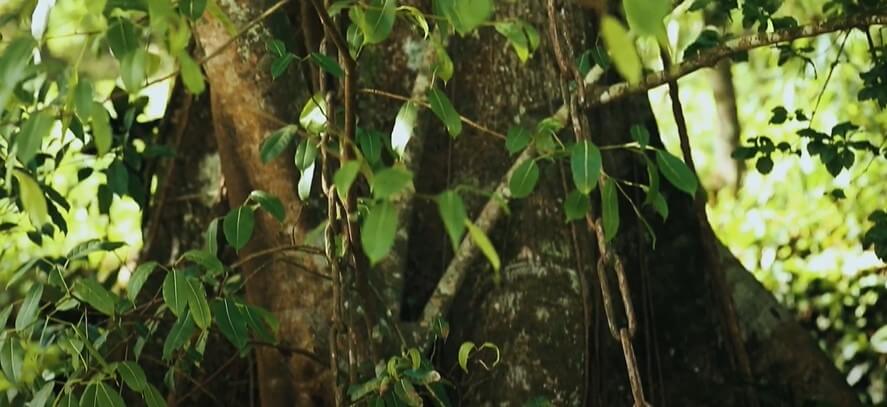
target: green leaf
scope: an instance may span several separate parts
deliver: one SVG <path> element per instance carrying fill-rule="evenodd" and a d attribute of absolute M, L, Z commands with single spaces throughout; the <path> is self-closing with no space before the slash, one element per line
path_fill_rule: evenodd
<path fill-rule="evenodd" d="M 501 266 L 501 261 L 494 247 L 489 239 L 483 231 L 468 220 L 466 218 L 465 223 L 468 229 L 469 235 L 472 240 L 478 247 L 485 256 L 496 273 L 497 278 L 498 280 L 498 272 Z"/>
<path fill-rule="evenodd" d="M 616 185 L 616 181 L 608 177 L 602 186 L 601 194 L 603 226 L 605 238 L 607 242 L 611 241 L 617 234 L 620 224 L 618 194 Z"/>
<path fill-rule="evenodd" d="M 136 362 L 130 361 L 126 361 L 118 363 L 117 370 L 126 385 L 131 389 L 138 392 L 143 392 L 148 385 L 146 376 L 143 370 Z"/>
<path fill-rule="evenodd" d="M 186 294 L 188 306 L 193 320 L 198 327 L 202 329 L 208 329 L 212 321 L 212 317 L 205 290 L 203 284 L 195 278 L 186 278 Z"/>
<path fill-rule="evenodd" d="M 0 327 L 1 327 L 5 328 L 8 321 L 8 319 L 11 314 L 13 308 L 13 304 L 9 303 L 6 307 L 5 306 L 1 312 L 0 310 Z"/>
<path fill-rule="evenodd" d="M 395 386 L 394 391 L 395 395 L 408 406 L 413 407 L 418 407 L 423 405 L 422 398 L 418 394 L 411 382 L 404 378 L 399 380 Z"/>
<path fill-rule="evenodd" d="M 402 105 L 396 117 L 394 126 L 391 135 L 391 143 L 392 149 L 398 156 L 402 157 L 405 151 L 408 142 L 412 138 L 417 121 L 418 108 L 416 104 L 408 101 Z"/>
<path fill-rule="evenodd" d="M 22 164 L 27 165 L 33 158 L 41 147 L 43 140 L 49 137 L 54 121 L 54 117 L 45 111 L 40 111 L 30 116 L 24 124 L 15 140 L 15 147 L 16 155 Z"/>
<path fill-rule="evenodd" d="M 618 20 L 610 16 L 604 16 L 601 20 L 601 35 L 615 65 L 617 70 L 629 83 L 634 84 L 638 83 L 642 78 L 642 66 L 640 58 L 635 47 L 634 42 L 625 28 Z"/>
<path fill-rule="evenodd" d="M 467 213 L 462 199 L 459 194 L 453 191 L 445 191 L 436 197 L 439 213 L 452 243 L 454 250 L 458 248 L 465 232 L 465 223 L 468 219 Z"/>
<path fill-rule="evenodd" d="M 178 59 L 182 81 L 188 91 L 192 94 L 199 95 L 205 90 L 205 83 L 202 71 L 199 65 L 186 53 L 183 52 L 178 55 Z"/>
<path fill-rule="evenodd" d="M 157 267 L 158 263 L 154 261 L 150 261 L 139 265 L 131 276 L 127 284 L 127 298 L 131 301 L 135 302 L 136 299 L 144 284 L 155 269 Z"/>
<path fill-rule="evenodd" d="M 36 320 L 43 291 L 43 285 L 39 283 L 34 283 L 26 295 L 19 309 L 15 322 L 15 328 L 17 331 L 21 331 L 30 326 Z"/>
<path fill-rule="evenodd" d="M 115 306 L 117 297 L 92 278 L 82 278 L 75 281 L 72 291 L 77 298 L 85 302 L 97 310 L 104 314 L 111 316 L 115 316 Z"/>
<path fill-rule="evenodd" d="M 6 378 L 13 382 L 17 382 L 21 380 L 23 362 L 24 360 L 24 351 L 17 337 L 8 336 L 0 348 L 0 365 Z"/>
<path fill-rule="evenodd" d="M 448 98 L 443 92 L 435 88 L 428 90 L 427 96 L 432 111 L 445 125 L 451 137 L 455 138 L 462 132 L 462 127 L 461 118 Z"/>
<path fill-rule="evenodd" d="M 531 139 L 531 135 L 530 131 L 522 127 L 515 126 L 510 128 L 507 134 L 505 146 L 507 151 L 512 155 L 522 150 L 529 145 Z"/>
<path fill-rule="evenodd" d="M 630 132 L 633 139 L 637 141 L 642 149 L 646 148 L 649 143 L 650 135 L 646 127 L 642 125 L 635 124 L 631 127 Z"/>
<path fill-rule="evenodd" d="M 294 125 L 287 125 L 271 133 L 262 141 L 259 152 L 262 163 L 266 164 L 274 159 L 282 153 L 285 149 L 289 147 L 293 140 L 298 129 L 298 127 Z"/>
<path fill-rule="evenodd" d="M 667 49 L 668 45 L 668 39 L 664 23 L 664 19 L 670 11 L 671 5 L 671 1 L 667 0 L 624 0 L 623 2 L 626 18 L 631 29 L 638 34 L 644 36 L 654 36 L 661 46 Z"/>
<path fill-rule="evenodd" d="M 223 223 L 223 229 L 226 239 L 233 248 L 238 251 L 244 247 L 251 237 L 254 227 L 254 212 L 249 206 L 241 206 L 229 212 L 225 217 Z"/>
<path fill-rule="evenodd" d="M 390 35 L 395 21 L 396 13 L 396 2 L 393 0 L 369 0 L 365 11 L 360 7 L 352 7 L 349 12 L 349 16 L 351 20 L 359 29 L 363 35 L 364 40 L 364 44 L 376 44 L 382 42 Z"/>
<path fill-rule="evenodd" d="M 422 31 L 425 36 L 422 38 L 427 38 L 430 33 L 430 28 L 426 18 L 422 11 L 415 7 L 406 5 L 404 5 L 397 8 L 397 11 L 406 11 L 408 17 L 412 19 L 415 25 L 419 27 Z"/>
<path fill-rule="evenodd" d="M 657 150 L 656 155 L 657 165 L 662 173 L 669 182 L 679 189 L 687 193 L 692 197 L 696 194 L 698 183 L 696 176 L 687 166 L 683 161 L 663 150 Z"/>
<path fill-rule="evenodd" d="M 271 69 L 272 79 L 276 79 L 285 73 L 287 69 L 296 57 L 291 53 L 287 53 L 273 60 L 270 69 Z"/>
<path fill-rule="evenodd" d="M 370 207 L 361 228 L 361 243 L 364 251 L 373 266 L 386 256 L 387 256 L 393 246 L 397 225 L 396 211 L 393 205 L 387 201 L 381 201 Z"/>
<path fill-rule="evenodd" d="M 873 334 L 869 340 L 873 350 L 879 353 L 883 354 L 887 354 L 887 325 L 881 327 Z"/>
<path fill-rule="evenodd" d="M 252 192 L 248 198 L 259 204 L 259 206 L 273 216 L 279 222 L 284 222 L 285 218 L 285 209 L 280 199 L 264 191 L 257 190 Z"/>
<path fill-rule="evenodd" d="M 465 373 L 468 373 L 468 360 L 471 352 L 475 350 L 476 346 L 473 342 L 467 341 L 462 344 L 459 349 L 458 354 L 458 363 Z"/>
<path fill-rule="evenodd" d="M 99 157 L 105 154 L 109 151 L 112 144 L 112 135 L 109 116 L 107 110 L 99 102 L 94 102 L 91 111 L 91 121 L 92 135 Z"/>
<path fill-rule="evenodd" d="M 20 199 L 24 207 L 27 212 L 32 224 L 35 228 L 39 228 L 44 224 L 50 222 L 50 218 L 48 212 L 47 202 L 42 190 L 35 180 L 26 173 L 20 170 L 16 169 L 12 173 L 18 181 L 19 187 Z"/>
<path fill-rule="evenodd" d="M 360 129 L 358 129 L 357 136 L 357 141 L 361 151 L 366 161 L 370 164 L 376 164 L 381 158 L 381 135 L 377 132 Z"/>
<path fill-rule="evenodd" d="M 181 317 L 186 309 L 188 296 L 186 278 L 183 272 L 176 269 L 171 269 L 167 274 L 164 279 L 162 287 L 162 293 L 164 301 L 174 315 Z"/>
<path fill-rule="evenodd" d="M 55 402 L 54 407 L 80 407 L 79 400 L 75 397 L 73 393 L 63 393 L 58 396 Z"/>
<path fill-rule="evenodd" d="M 188 18 L 193 21 L 198 20 L 203 14 L 206 8 L 207 4 L 207 0 L 181 0 L 179 4 L 179 9 L 180 13 Z"/>
<path fill-rule="evenodd" d="M 224 270 L 224 266 L 216 256 L 205 250 L 196 249 L 185 252 L 182 257 L 201 266 L 205 269 L 212 275 L 216 275 L 221 274 Z"/>
<path fill-rule="evenodd" d="M 434 60 L 432 66 L 432 72 L 446 83 L 451 79 L 454 73 L 454 64 L 445 47 L 435 40 L 434 48 L 435 46 Z"/>
<path fill-rule="evenodd" d="M 107 251 L 112 251 L 124 246 L 126 244 L 122 242 L 111 242 L 101 241 L 93 239 L 79 244 L 70 250 L 65 256 L 69 261 L 73 261 L 86 258 L 93 253 Z"/>
<path fill-rule="evenodd" d="M 190 314 L 190 310 L 186 309 L 184 313 L 180 315 L 176 322 L 171 329 L 164 342 L 162 353 L 163 360 L 169 360 L 173 353 L 184 345 L 192 336 L 196 328 L 193 320 Z"/>
<path fill-rule="evenodd" d="M 0 56 L 0 89 L 0 116 L 4 113 L 9 99 L 19 82 L 27 76 L 29 71 L 29 66 L 32 61 L 32 54 L 34 47 L 38 44 L 29 36 L 20 36 L 9 43 Z"/>
<path fill-rule="evenodd" d="M 313 162 L 308 168 L 301 172 L 301 173 L 297 188 L 298 195 L 301 200 L 307 200 L 310 196 L 311 187 L 313 183 L 313 179 L 315 170 L 315 165 Z"/>
<path fill-rule="evenodd" d="M 122 398 L 117 391 L 117 390 L 112 387 L 107 385 L 103 382 L 94 382 L 87 386 L 86 389 L 81 397 L 80 404 L 81 407 L 125 407 L 125 404 Z"/>
<path fill-rule="evenodd" d="M 138 35 L 136 31 L 136 27 L 131 23 L 129 19 L 121 17 L 112 17 L 110 21 L 106 34 L 107 41 L 114 56 L 119 60 L 131 52 L 140 47 Z"/>
<path fill-rule="evenodd" d="M 661 194 L 656 194 L 652 200 L 652 204 L 654 208 L 657 212 L 663 219 L 663 220 L 667 220 L 669 214 L 669 210 L 668 205 L 664 198 Z"/>
<path fill-rule="evenodd" d="M 142 48 L 138 48 L 124 55 L 120 61 L 120 75 L 125 88 L 129 93 L 133 94 L 141 90 L 147 81 L 147 73 L 148 53 Z"/>
<path fill-rule="evenodd" d="M 344 78 L 344 72 L 341 66 L 332 58 L 326 55 L 315 52 L 310 52 L 310 59 L 315 63 L 322 69 L 328 73 L 338 78 Z"/>
<path fill-rule="evenodd" d="M 531 25 L 521 20 L 514 20 L 512 21 L 504 21 L 495 23 L 495 29 L 506 38 L 514 49 L 518 57 L 521 62 L 526 62 L 538 47 L 540 42 L 540 36 L 536 29 Z"/>
<path fill-rule="evenodd" d="M 210 222 L 205 233 L 206 250 L 215 256 L 218 256 L 218 240 L 219 218 L 214 218 Z"/>
<path fill-rule="evenodd" d="M 378 199 L 384 199 L 389 198 L 399 193 L 411 185 L 413 178 L 413 174 L 409 171 L 401 168 L 391 167 L 379 171 L 374 177 L 371 186 L 374 197 Z"/>
<path fill-rule="evenodd" d="M 94 90 L 91 82 L 88 78 L 80 77 L 74 91 L 73 102 L 75 112 L 82 122 L 87 122 L 91 117 L 94 100 Z"/>
<path fill-rule="evenodd" d="M 356 179 L 360 168 L 360 163 L 356 161 L 352 160 L 343 164 L 336 172 L 333 178 L 334 184 L 339 195 L 342 200 L 346 200 L 351 186 Z"/>
<path fill-rule="evenodd" d="M 247 343 L 247 320 L 243 311 L 235 301 L 227 299 L 216 300 L 211 303 L 212 314 L 216 324 L 219 328 L 220 332 L 239 350 L 243 349 Z"/>
<path fill-rule="evenodd" d="M 294 158 L 295 164 L 298 169 L 303 171 L 314 165 L 318 152 L 317 147 L 313 141 L 309 139 L 303 139 L 297 147 Z"/>
<path fill-rule="evenodd" d="M 157 388 L 150 384 L 149 383 L 146 387 L 145 391 L 142 392 L 143 399 L 145 400 L 147 407 L 167 407 L 166 401 L 157 389 Z"/>
<path fill-rule="evenodd" d="M 31 400 L 28 404 L 28 407 L 44 407 L 49 398 L 52 394 L 52 391 L 55 383 L 50 381 L 44 384 L 39 391 L 36 392 Z"/>
<path fill-rule="evenodd" d="M 519 199 L 530 195 L 533 191 L 538 181 L 540 174 L 540 172 L 535 160 L 530 159 L 521 164 L 514 172 L 511 177 L 509 183 L 509 188 L 513 197 Z"/>
<path fill-rule="evenodd" d="M 273 314 L 263 309 L 246 304 L 243 304 L 241 309 L 247 321 L 248 325 L 260 339 L 270 343 L 274 343 L 279 324 Z"/>
<path fill-rule="evenodd" d="M 590 209 L 590 201 L 589 196 L 577 191 L 571 191 L 567 196 L 564 202 L 564 210 L 567 222 L 583 219 Z"/>
<path fill-rule="evenodd" d="M 299 122 L 302 127 L 309 132 L 315 134 L 319 134 L 325 130 L 327 122 L 327 106 L 323 95 L 318 93 L 308 99 L 303 107 L 300 116 Z"/>
<path fill-rule="evenodd" d="M 450 22 L 458 33 L 464 36 L 488 20 L 492 12 L 492 0 L 436 0 L 436 6 Z"/>
<path fill-rule="evenodd" d="M 590 141 L 585 140 L 578 143 L 572 148 L 571 157 L 571 167 L 574 183 L 581 194 L 588 194 L 596 187 L 601 171 L 602 162 L 600 150 Z"/>

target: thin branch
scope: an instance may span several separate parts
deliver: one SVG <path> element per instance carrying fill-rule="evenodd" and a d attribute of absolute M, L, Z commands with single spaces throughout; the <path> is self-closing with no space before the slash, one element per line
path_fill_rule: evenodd
<path fill-rule="evenodd" d="M 316 247 L 304 245 L 284 245 L 258 251 L 250 254 L 231 264 L 230 268 L 234 269 L 240 267 L 253 260 L 266 256 L 282 252 L 300 252 L 320 256 L 324 256 L 324 252 Z"/>
<path fill-rule="evenodd" d="M 676 80 L 705 67 L 711 67 L 721 60 L 738 53 L 772 45 L 844 30 L 887 24 L 887 15 L 862 15 L 816 23 L 809 25 L 738 37 L 727 41 L 722 45 L 704 53 L 698 57 L 670 67 L 662 71 L 648 75 L 639 83 L 635 84 L 621 83 L 610 86 L 602 92 L 589 100 L 588 107 L 600 106 L 623 98 L 633 94 L 640 93 Z"/>

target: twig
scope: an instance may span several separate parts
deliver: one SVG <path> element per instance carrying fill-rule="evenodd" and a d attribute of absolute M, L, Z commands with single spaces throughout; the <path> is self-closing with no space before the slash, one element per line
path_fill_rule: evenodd
<path fill-rule="evenodd" d="M 249 262 L 258 258 L 282 252 L 300 252 L 315 255 L 322 256 L 324 255 L 323 251 L 315 247 L 306 245 L 284 245 L 258 251 L 246 256 L 231 264 L 230 268 L 234 269 L 242 266 Z"/>

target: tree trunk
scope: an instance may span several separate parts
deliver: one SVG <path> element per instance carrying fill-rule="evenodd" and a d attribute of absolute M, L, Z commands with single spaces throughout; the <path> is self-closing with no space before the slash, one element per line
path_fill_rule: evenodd
<path fill-rule="evenodd" d="M 543 174 L 533 196 L 511 204 L 511 215 L 494 230 L 491 237 L 503 260 L 502 282 L 494 285 L 486 263 L 476 263 L 450 317 L 454 331 L 441 366 L 453 366 L 460 341 L 493 342 L 502 350 L 502 363 L 488 372 L 476 364 L 464 378 L 455 369 L 444 374 L 461 382 L 459 398 L 465 405 L 519 405 L 539 395 L 558 405 L 630 405 L 632 401 L 622 349 L 606 327 L 595 269 L 598 245 L 583 223 L 565 224 L 561 204 L 572 180 L 559 163 L 540 162 Z M 671 208 L 667 222 L 643 207 L 642 214 L 651 223 L 657 241 L 655 246 L 624 196 L 620 196 L 621 228 L 613 249 L 623 258 L 640 327 L 633 341 L 647 398 L 654 405 L 739 405 L 744 385 L 730 363 L 727 342 L 722 333 L 713 290 L 703 263 L 703 246 L 690 197 L 667 185 L 661 186 Z M 211 87 L 215 132 L 231 206 L 240 205 L 253 188 L 276 194 L 288 206 L 286 228 L 263 215 L 242 256 L 292 241 L 303 243 L 313 212 L 296 198 L 294 169 L 289 159 L 262 166 L 257 151 L 263 136 L 280 126 L 268 116 L 290 121 L 308 95 L 302 82 L 288 75 L 270 83 L 264 46 L 269 25 L 260 27 L 205 65 Z M 561 107 L 560 78 L 547 35 L 533 58 L 523 65 L 494 30 L 482 29 L 478 37 L 452 38 L 449 50 L 457 73 L 445 88 L 461 114 L 502 132 L 516 124 L 531 126 Z M 787 314 L 740 269 L 730 268 L 743 327 L 753 346 L 748 349 L 757 371 L 779 391 L 772 398 L 788 404 L 808 398 L 830 399 L 840 405 L 853 405 L 852 394 L 821 353 L 809 341 Z M 429 112 L 424 112 L 421 136 L 426 144 L 415 183 L 420 192 L 432 194 L 461 183 L 492 191 L 512 162 L 501 142 L 469 127 L 453 142 Z M 330 287 L 325 282 L 275 262 L 250 278 L 247 290 L 250 301 L 270 309 L 280 319 L 280 341 L 324 355 Z M 433 205 L 418 201 L 413 213 L 407 253 L 404 316 L 414 317 L 453 254 Z M 297 355 L 286 359 L 275 351 L 258 351 L 261 399 L 264 406 L 329 404 L 332 380 L 322 367 Z M 360 62 L 361 84 L 409 95 L 412 76 L 408 62 L 410 46 L 422 41 L 419 35 L 401 35 L 382 48 L 365 50 Z M 662 147 L 647 98 L 639 95 L 588 112 L 592 141 L 601 146 L 626 143 L 632 124 L 644 124 L 653 136 L 652 145 Z M 610 149 L 604 158 L 606 172 L 615 178 L 647 183 L 643 162 L 637 155 Z M 544 32 L 548 24 L 542 0 L 497 3 L 497 19 L 520 17 Z M 593 47 L 596 36 L 592 16 L 574 7 L 565 7 L 576 50 Z M 361 118 L 387 134 L 399 102 L 381 108 L 382 100 L 361 99 Z M 215 50 L 229 38 L 222 25 L 210 18 L 198 26 L 197 37 L 205 50 Z M 262 11 L 259 0 L 223 2 L 239 27 Z M 752 305 L 769 298 L 768 310 L 780 316 L 760 326 L 760 313 Z M 476 215 L 486 198 L 466 195 L 470 214 Z M 815 366 L 821 373 L 814 377 L 797 375 L 799 366 Z M 299 257 L 304 268 L 319 269 L 316 259 Z M 626 190 L 635 202 L 643 201 L 639 191 Z M 252 263 L 245 273 L 254 273 L 261 265 Z M 388 116 L 371 117 L 386 110 Z M 613 291 L 616 277 L 609 275 Z"/>

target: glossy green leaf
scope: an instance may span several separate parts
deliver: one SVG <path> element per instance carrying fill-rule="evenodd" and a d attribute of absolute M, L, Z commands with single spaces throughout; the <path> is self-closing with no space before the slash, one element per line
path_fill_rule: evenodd
<path fill-rule="evenodd" d="M 509 129 L 507 134 L 505 146 L 507 151 L 512 155 L 513 155 L 527 147 L 529 144 L 531 139 L 531 135 L 530 131 L 522 127 L 517 127 L 517 126 Z"/>
<path fill-rule="evenodd" d="M 138 34 L 135 27 L 129 19 L 121 17 L 113 17 L 110 20 L 106 35 L 107 41 L 114 56 L 119 60 L 124 56 L 140 47 Z"/>
<path fill-rule="evenodd" d="M 191 316 L 197 326 L 202 329 L 208 329 L 212 321 L 212 317 L 211 312 L 207 298 L 206 292 L 202 283 L 195 278 L 185 278 L 186 288 L 186 293 L 187 301 Z"/>
<path fill-rule="evenodd" d="M 257 203 L 262 209 L 266 211 L 281 223 L 285 220 L 285 209 L 280 199 L 266 192 L 257 190 L 251 193 L 248 199 L 249 199 Z"/>
<path fill-rule="evenodd" d="M 148 53 L 142 48 L 136 48 L 136 49 L 124 55 L 120 61 L 120 76 L 125 88 L 129 93 L 134 94 L 143 88 L 147 81 L 148 59 Z"/>
<path fill-rule="evenodd" d="M 393 205 L 387 201 L 381 201 L 370 207 L 366 217 L 361 228 L 361 240 L 362 248 L 372 264 L 374 265 L 387 256 L 393 246 L 397 225 L 396 211 Z"/>
<path fill-rule="evenodd" d="M 435 46 L 434 59 L 432 66 L 432 70 L 435 75 L 444 81 L 444 83 L 448 82 L 452 77 L 454 73 L 454 64 L 445 47 L 441 44 L 435 41 L 434 48 Z"/>
<path fill-rule="evenodd" d="M 25 296 L 19 308 L 15 322 L 15 329 L 19 331 L 29 327 L 34 321 L 36 321 L 43 292 L 44 285 L 40 283 L 34 283 Z"/>
<path fill-rule="evenodd" d="M 462 131 L 462 126 L 461 119 L 448 97 L 441 91 L 435 88 L 433 88 L 428 91 L 427 97 L 432 111 L 445 125 L 451 137 L 456 138 Z"/>
<path fill-rule="evenodd" d="M 135 302 L 136 299 L 144 284 L 156 268 L 158 263 L 154 261 L 149 261 L 139 265 L 130 277 L 127 283 L 127 298 L 131 301 Z"/>
<path fill-rule="evenodd" d="M 88 385 L 81 397 L 80 404 L 81 407 L 125 407 L 125 403 L 115 388 L 105 384 L 104 382 L 95 382 Z"/>
<path fill-rule="evenodd" d="M 315 52 L 310 52 L 310 59 L 322 69 L 326 72 L 336 77 L 340 78 L 344 78 L 344 72 L 342 68 L 337 61 L 330 57 L 326 55 Z"/>
<path fill-rule="evenodd" d="M 476 346 L 473 342 L 468 341 L 461 344 L 458 353 L 458 363 L 465 373 L 468 373 L 468 360 L 471 353 L 475 350 Z"/>
<path fill-rule="evenodd" d="M 223 223 L 223 230 L 227 241 L 234 249 L 238 251 L 243 248 L 250 239 L 252 235 L 255 221 L 253 209 L 247 206 L 241 206 L 229 212 L 225 217 Z"/>
<path fill-rule="evenodd" d="M 23 164 L 28 164 L 33 158 L 41 147 L 43 140 L 49 137 L 55 119 L 46 111 L 40 111 L 30 116 L 21 128 L 21 130 L 15 139 L 15 147 L 16 155 Z"/>
<path fill-rule="evenodd" d="M 188 289 L 186 279 L 184 272 L 176 269 L 171 269 L 165 277 L 162 286 L 162 295 L 165 303 L 169 308 L 173 314 L 180 317 L 187 308 L 188 294 Z"/>
<path fill-rule="evenodd" d="M 169 360 L 173 353 L 182 347 L 191 337 L 194 333 L 196 329 L 193 319 L 190 315 L 190 310 L 185 308 L 185 312 L 179 316 L 176 322 L 172 327 L 164 342 L 162 353 L 163 360 Z"/>
<path fill-rule="evenodd" d="M 182 256 L 183 258 L 201 266 L 212 275 L 216 275 L 221 274 L 224 270 L 224 266 L 218 258 L 210 252 L 200 249 L 186 251 Z"/>
<path fill-rule="evenodd" d="M 18 182 L 19 186 L 20 199 L 33 225 L 38 228 L 44 224 L 50 222 L 50 219 L 48 211 L 47 202 L 42 190 L 35 180 L 26 173 L 17 169 L 12 172 Z"/>
<path fill-rule="evenodd" d="M 259 338 L 266 342 L 273 343 L 276 341 L 275 337 L 277 333 L 279 326 L 278 322 L 273 314 L 263 309 L 246 304 L 241 304 L 240 306 L 249 327 Z"/>
<path fill-rule="evenodd" d="M 33 396 L 28 404 L 28 407 L 44 407 L 52 394 L 53 386 L 54 388 L 55 383 L 50 381 L 44 384 Z"/>
<path fill-rule="evenodd" d="M 262 142 L 259 151 L 261 160 L 263 164 L 267 164 L 278 156 L 290 146 L 295 137 L 298 128 L 293 125 L 287 125 L 269 134 Z"/>
<path fill-rule="evenodd" d="M 410 407 L 418 407 L 423 405 L 422 399 L 418 394 L 411 382 L 404 378 L 398 381 L 394 388 L 394 392 L 398 399 Z"/>
<path fill-rule="evenodd" d="M 534 160 L 530 159 L 521 164 L 514 172 L 511 177 L 509 183 L 509 188 L 513 197 L 519 199 L 530 195 L 533 191 L 539 179 L 540 173 L 538 166 Z"/>
<path fill-rule="evenodd" d="M 586 140 L 578 143 L 572 148 L 571 155 L 571 168 L 573 180 L 579 192 L 588 195 L 596 186 L 601 172 L 602 160 L 600 150 L 591 142 Z"/>
<path fill-rule="evenodd" d="M 188 91 L 192 94 L 199 95 L 205 90 L 205 82 L 202 70 L 196 61 L 193 60 L 190 56 L 183 52 L 179 54 L 178 59 L 182 81 Z"/>
<path fill-rule="evenodd" d="M 97 310 L 104 314 L 111 316 L 115 316 L 115 306 L 118 298 L 95 280 L 91 278 L 82 278 L 75 281 L 72 290 L 74 295 L 80 300 L 85 302 Z"/>
<path fill-rule="evenodd" d="M 590 210 L 590 201 L 589 196 L 577 191 L 571 191 L 564 200 L 564 210 L 567 222 L 583 219 Z"/>
<path fill-rule="evenodd" d="M 459 194 L 453 191 L 445 191 L 435 198 L 441 218 L 453 246 L 454 250 L 458 248 L 465 232 L 465 223 L 468 219 L 468 217 L 463 201 Z"/>
<path fill-rule="evenodd" d="M 304 201 L 309 198 L 315 172 L 315 164 L 313 163 L 301 173 L 297 188 L 298 195 L 300 199 Z"/>
<path fill-rule="evenodd" d="M 501 267 L 501 261 L 493 245 L 485 233 L 478 227 L 466 219 L 465 224 L 467 226 L 469 234 L 472 240 L 482 252 L 498 276 L 498 272 Z"/>
<path fill-rule="evenodd" d="M 234 300 L 227 299 L 215 300 L 211 304 L 213 318 L 221 333 L 238 349 L 243 349 L 246 345 L 248 340 L 247 331 L 248 322 L 243 310 Z"/>
<path fill-rule="evenodd" d="M 412 138 L 417 121 L 418 107 L 414 102 L 406 102 L 401 107 L 396 117 L 394 126 L 391 135 L 391 142 L 392 150 L 399 156 L 403 156 L 409 141 Z"/>
<path fill-rule="evenodd" d="M 412 184 L 413 174 L 409 171 L 405 169 L 395 167 L 391 167 L 382 170 L 375 174 L 371 186 L 374 197 L 381 199 L 389 198 L 401 192 L 407 188 Z"/>
<path fill-rule="evenodd" d="M 611 178 L 607 178 L 601 189 L 602 212 L 603 226 L 605 238 L 608 242 L 614 238 L 618 231 L 620 224 L 618 193 L 616 181 Z"/>
<path fill-rule="evenodd" d="M 618 72 L 630 83 L 634 84 L 639 82 L 642 78 L 642 64 L 633 40 L 621 22 L 610 16 L 604 16 L 601 20 L 601 34 L 615 66 Z"/>
<path fill-rule="evenodd" d="M 359 162 L 352 160 L 347 162 L 338 169 L 334 175 L 333 180 L 337 191 L 341 199 L 347 199 L 348 193 L 359 172 L 360 166 Z"/>
<path fill-rule="evenodd" d="M 91 116 L 92 136 L 99 155 L 104 155 L 110 150 L 112 143 L 112 133 L 109 116 L 107 110 L 99 102 L 94 102 L 91 111 Z"/>
<path fill-rule="evenodd" d="M 656 156 L 657 166 L 667 180 L 680 190 L 685 192 L 691 196 L 695 196 L 698 186 L 698 181 L 695 175 L 683 161 L 663 150 L 656 150 Z"/>
<path fill-rule="evenodd" d="M 294 54 L 288 52 L 283 55 L 279 57 L 274 59 L 270 67 L 272 79 L 276 79 L 283 75 L 287 70 L 295 58 Z"/>
<path fill-rule="evenodd" d="M 74 90 L 73 103 L 75 112 L 82 122 L 87 122 L 91 118 L 94 99 L 94 89 L 91 81 L 87 78 L 80 78 Z"/>
<path fill-rule="evenodd" d="M 351 20 L 359 29 L 362 34 L 365 44 L 376 44 L 382 42 L 390 35 L 395 21 L 397 4 L 395 0 L 369 0 L 365 9 L 361 7 L 352 7 L 349 12 L 349 16 Z"/>
<path fill-rule="evenodd" d="M 307 100 L 301 112 L 299 122 L 302 127 L 309 132 L 314 134 L 318 134 L 326 129 L 327 119 L 327 105 L 325 100 L 321 94 L 316 94 Z"/>
<path fill-rule="evenodd" d="M 206 8 L 207 4 L 207 0 L 180 0 L 179 5 L 179 9 L 180 13 L 188 18 L 193 21 L 198 20 L 203 14 Z"/>
<path fill-rule="evenodd" d="M 126 361 L 118 363 L 116 370 L 120 375 L 126 385 L 131 389 L 138 392 L 142 392 L 146 389 L 148 384 L 146 376 L 143 370 L 139 365 L 139 364 L 133 361 Z"/>
<path fill-rule="evenodd" d="M 363 155 L 365 160 L 371 165 L 379 162 L 381 158 L 382 145 L 380 133 L 368 130 L 358 129 L 357 136 L 357 142 Z"/>
<path fill-rule="evenodd" d="M 296 167 L 300 170 L 304 170 L 313 165 L 314 165 L 316 158 L 318 154 L 318 150 L 314 140 L 304 139 L 298 145 L 295 154 L 294 159 Z"/>

